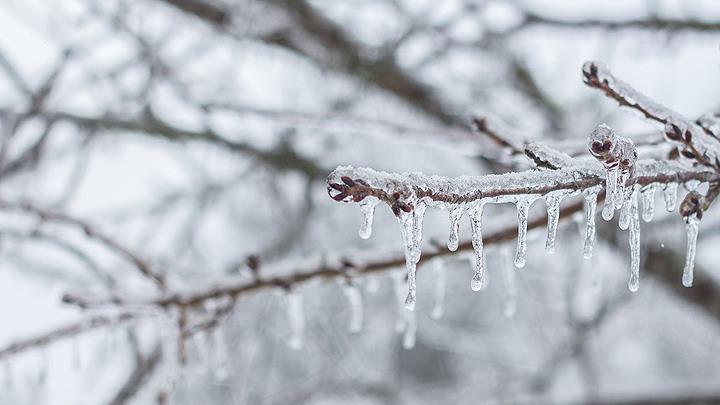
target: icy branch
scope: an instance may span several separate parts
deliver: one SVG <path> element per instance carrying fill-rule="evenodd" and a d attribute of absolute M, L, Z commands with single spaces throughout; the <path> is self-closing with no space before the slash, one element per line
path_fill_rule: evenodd
<path fill-rule="evenodd" d="M 663 130 L 667 139 L 678 145 L 678 150 L 683 157 L 715 170 L 720 169 L 720 162 L 718 158 L 720 154 L 720 143 L 717 139 L 718 134 L 712 133 L 712 128 L 705 120 L 706 125 L 699 125 L 676 112 L 656 102 L 613 75 L 604 64 L 597 62 L 586 62 L 582 68 L 583 80 L 589 86 L 601 90 L 605 95 L 615 100 L 619 105 L 641 113 L 644 118 L 660 126 Z"/>

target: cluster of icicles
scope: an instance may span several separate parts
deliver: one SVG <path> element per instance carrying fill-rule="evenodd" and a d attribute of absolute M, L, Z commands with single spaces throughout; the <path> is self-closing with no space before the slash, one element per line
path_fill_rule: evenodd
<path fill-rule="evenodd" d="M 545 247 L 548 253 L 554 252 L 561 202 L 563 198 L 581 193 L 584 199 L 585 232 L 583 244 L 583 257 L 591 258 L 595 237 L 595 215 L 598 195 L 603 186 L 598 185 L 581 190 L 566 189 L 552 191 L 544 195 L 512 195 L 488 198 L 460 204 L 447 204 L 443 206 L 449 210 L 450 234 L 447 244 L 449 251 L 458 250 L 460 220 L 465 212 L 471 221 L 472 243 L 475 255 L 475 268 L 470 284 L 472 290 L 478 291 L 483 288 L 485 281 L 485 269 L 483 253 L 482 222 L 483 207 L 488 203 L 515 203 L 517 210 L 518 226 L 517 243 L 514 261 L 515 267 L 522 268 L 526 262 L 528 215 L 530 206 L 538 199 L 544 199 L 547 207 L 547 235 Z M 640 218 L 649 223 L 654 217 L 654 198 L 656 189 L 662 186 L 667 211 L 674 211 L 677 205 L 678 183 L 658 184 L 652 183 L 644 186 L 631 182 L 632 171 L 619 165 L 605 166 L 607 196 L 601 215 L 606 220 L 612 219 L 615 211 L 619 210 L 619 228 L 628 231 L 631 255 L 629 289 L 634 292 L 638 290 L 640 262 Z M 416 303 L 416 267 L 421 255 L 421 245 L 424 213 L 428 205 L 432 203 L 429 199 L 411 196 L 404 201 L 414 208 L 409 212 L 400 211 L 398 217 L 404 243 L 407 278 L 407 294 L 403 304 L 412 311 Z M 694 215 L 686 218 L 687 242 L 687 254 L 682 280 L 684 287 L 692 286 L 695 251 L 699 219 Z M 376 197 L 367 197 L 360 203 L 363 218 L 359 233 L 362 239 L 370 238 L 374 211 L 379 201 Z M 689 191 L 699 187 L 700 181 L 692 180 L 684 184 Z M 638 199 L 642 205 L 642 215 L 640 211 Z"/>

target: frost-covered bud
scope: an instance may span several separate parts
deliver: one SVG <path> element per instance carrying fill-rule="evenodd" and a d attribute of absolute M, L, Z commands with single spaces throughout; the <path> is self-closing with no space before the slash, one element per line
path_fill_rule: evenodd
<path fill-rule="evenodd" d="M 635 145 L 630 139 L 618 136 L 612 128 L 605 124 L 599 124 L 589 137 L 588 146 L 590 153 L 602 163 L 606 169 L 618 167 L 621 172 L 633 174 L 634 170 L 634 166 L 637 160 L 637 151 Z"/>
<path fill-rule="evenodd" d="M 588 148 L 591 154 L 605 165 L 614 165 L 616 161 L 612 154 L 612 152 L 616 145 L 617 137 L 613 129 L 604 123 L 597 126 L 595 130 L 590 134 L 588 142 Z"/>
<path fill-rule="evenodd" d="M 702 206 L 704 201 L 704 197 L 696 191 L 691 191 L 693 192 L 688 193 L 685 198 L 680 205 L 679 212 L 683 218 L 687 218 L 694 214 L 696 215 L 698 219 L 701 219 L 703 214 Z"/>

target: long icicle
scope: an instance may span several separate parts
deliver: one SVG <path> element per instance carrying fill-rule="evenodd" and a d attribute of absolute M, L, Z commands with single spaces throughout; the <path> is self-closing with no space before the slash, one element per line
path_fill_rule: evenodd
<path fill-rule="evenodd" d="M 583 245 L 583 257 L 587 259 L 591 258 L 593 250 L 595 237 L 595 213 L 597 205 L 597 197 L 601 187 L 594 187 L 583 190 L 585 218 L 585 235 Z"/>
<path fill-rule="evenodd" d="M 523 268 L 526 263 L 527 239 L 527 223 L 530 206 L 535 199 L 529 198 L 519 198 L 516 203 L 518 219 L 518 224 L 517 247 L 514 263 L 517 268 Z"/>
<path fill-rule="evenodd" d="M 630 291 L 635 292 L 638 290 L 639 286 L 640 254 L 640 222 L 638 206 L 638 192 L 636 189 L 631 196 L 630 220 L 629 229 L 629 241 L 631 253 L 631 272 L 628 287 Z"/>
<path fill-rule="evenodd" d="M 471 281 L 471 289 L 474 291 L 479 291 L 482 289 L 484 278 L 484 262 L 483 251 L 482 228 L 482 215 L 485 202 L 484 201 L 480 201 L 468 209 L 468 214 L 471 220 L 472 242 L 475 255 L 475 271 Z"/>
<path fill-rule="evenodd" d="M 687 247 L 686 258 L 682 278 L 682 282 L 685 287 L 692 287 L 694 276 L 694 265 L 696 252 L 696 248 L 699 224 L 700 221 L 695 213 L 685 218 L 687 235 Z"/>

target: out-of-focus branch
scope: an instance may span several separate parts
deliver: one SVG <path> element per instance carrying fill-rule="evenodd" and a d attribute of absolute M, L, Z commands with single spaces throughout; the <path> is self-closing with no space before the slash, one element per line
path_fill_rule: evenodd
<path fill-rule="evenodd" d="M 162 360 L 162 344 L 157 344 L 146 358 L 138 354 L 135 367 L 124 384 L 115 396 L 109 403 L 109 405 L 121 405 L 127 403 L 145 384 Z"/>
<path fill-rule="evenodd" d="M 78 126 L 88 128 L 121 131 L 147 135 L 181 143 L 194 142 L 201 142 L 213 144 L 233 152 L 249 156 L 266 165 L 278 170 L 296 170 L 310 177 L 318 178 L 327 173 L 326 169 L 321 167 L 311 159 L 302 156 L 283 143 L 274 149 L 263 150 L 246 143 L 229 140 L 212 130 L 194 131 L 171 126 L 148 112 L 138 117 L 126 119 L 109 114 L 98 117 L 88 117 L 65 112 L 45 110 L 39 113 L 39 116 L 48 120 L 69 122 Z M 8 111 L 0 111 L 0 115 L 14 115 Z"/>
<path fill-rule="evenodd" d="M 107 248 L 131 262 L 140 273 L 152 281 L 162 290 L 167 289 L 165 275 L 155 269 L 145 260 L 106 234 L 101 232 L 90 224 L 61 212 L 41 208 L 28 203 L 15 203 L 3 200 L 0 200 L 0 210 L 18 211 L 33 215 L 44 221 L 51 221 L 69 225 L 80 230 L 90 238 L 99 242 Z"/>
<path fill-rule="evenodd" d="M 566 20 L 538 14 L 528 10 L 523 10 L 524 14 L 524 18 L 520 25 L 514 28 L 514 30 L 536 25 L 542 25 L 560 28 L 599 28 L 607 30 L 638 29 L 653 30 L 676 31 L 690 31 L 711 32 L 720 31 L 720 23 L 713 21 L 705 21 L 698 19 L 684 19 L 666 18 L 655 16 L 651 16 L 644 18 L 621 20 L 579 19 L 575 20 Z"/>
<path fill-rule="evenodd" d="M 111 316 L 96 316 L 88 319 L 63 326 L 39 336 L 17 341 L 4 348 L 0 349 L 0 360 L 4 359 L 33 348 L 46 346 L 59 340 L 68 338 L 82 334 L 88 331 L 108 326 L 115 326 L 127 322 L 136 318 L 136 315 L 129 313 L 120 313 L 122 314 Z"/>
<path fill-rule="evenodd" d="M 250 282 L 236 282 L 228 281 L 219 286 L 181 294 L 174 294 L 149 300 L 137 300 L 113 298 L 108 300 L 104 299 L 87 298 L 67 293 L 62 299 L 67 303 L 82 307 L 105 306 L 110 305 L 143 306 L 151 305 L 163 307 L 182 306 L 197 306 L 207 301 L 230 297 L 234 299 L 252 292 L 273 288 L 290 289 L 314 280 L 344 278 L 386 271 L 403 266 L 405 262 L 404 254 L 400 253 L 387 256 L 375 254 L 367 257 L 348 255 L 339 260 L 329 260 L 323 257 L 312 258 L 300 263 L 295 263 L 283 272 L 290 275 L 267 278 L 259 277 Z M 448 256 L 473 249 L 471 241 L 464 241 L 454 253 L 436 243 L 427 247 L 422 253 L 420 265 L 434 258 Z M 483 236 L 483 244 L 490 245 L 502 243 L 514 240 L 517 234 L 517 226 L 513 225 Z M 560 212 L 560 218 L 566 218 L 582 210 L 584 204 L 580 201 L 564 206 Z M 547 219 L 545 215 L 528 221 L 528 229 L 545 227 Z"/>

